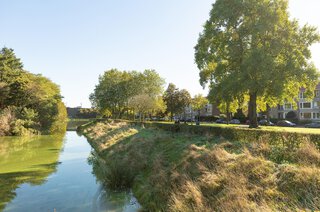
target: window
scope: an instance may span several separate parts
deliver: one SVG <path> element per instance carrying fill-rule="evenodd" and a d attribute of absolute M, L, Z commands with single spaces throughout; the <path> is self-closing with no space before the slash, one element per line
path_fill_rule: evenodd
<path fill-rule="evenodd" d="M 207 107 L 208 111 L 206 112 L 211 113 L 212 113 L 212 105 L 208 105 L 208 109 Z"/>
<path fill-rule="evenodd" d="M 302 109 L 311 109 L 311 102 L 304 102 L 306 103 L 300 103 L 299 105 L 301 110 Z"/>
<path fill-rule="evenodd" d="M 313 113 L 313 119 L 320 119 L 320 113 Z"/>
<path fill-rule="evenodd" d="M 315 90 L 315 97 L 320 97 L 320 90 Z"/>
<path fill-rule="evenodd" d="M 314 108 L 320 108 L 320 101 L 316 101 L 315 103 L 314 101 Z"/>
<path fill-rule="evenodd" d="M 300 115 L 302 119 L 311 119 L 312 115 L 312 113 L 301 113 Z"/>
<path fill-rule="evenodd" d="M 304 98 L 304 92 L 300 92 L 299 94 L 299 98 L 302 99 Z"/>
<path fill-rule="evenodd" d="M 304 113 L 304 118 L 307 119 L 311 119 L 311 113 Z"/>
<path fill-rule="evenodd" d="M 305 103 L 303 103 L 303 108 L 310 109 L 311 109 L 311 103 L 309 102 Z"/>

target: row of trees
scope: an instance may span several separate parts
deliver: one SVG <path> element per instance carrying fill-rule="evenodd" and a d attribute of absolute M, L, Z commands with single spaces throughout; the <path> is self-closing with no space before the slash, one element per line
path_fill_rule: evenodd
<path fill-rule="evenodd" d="M 154 115 L 162 117 L 166 115 L 170 115 L 172 121 L 174 115 L 183 113 L 186 107 L 191 104 L 194 110 L 201 110 L 207 102 L 206 98 L 200 95 L 196 95 L 192 100 L 190 93 L 186 89 L 179 90 L 174 84 L 170 83 L 167 89 L 163 93 L 163 89 L 165 82 L 155 70 L 145 70 L 144 72 L 130 71 L 120 71 L 116 69 L 111 70 L 107 71 L 99 77 L 99 81 L 90 97 L 91 102 L 94 107 L 97 108 L 102 115 L 120 119 L 124 117 L 129 118 L 139 114 L 140 120 L 144 119 L 146 115 L 150 116 Z"/>
<path fill-rule="evenodd" d="M 62 101 L 62 98 L 59 87 L 49 79 L 40 75 L 33 74 L 23 69 L 23 65 L 20 59 L 16 57 L 13 50 L 8 48 L 2 48 L 0 52 L 0 135 L 11 135 L 38 134 L 42 133 L 47 134 L 52 134 L 65 131 L 67 115 L 65 106 Z"/>
<path fill-rule="evenodd" d="M 160 77 L 158 73 L 153 70 L 146 70 L 142 73 L 137 71 L 120 71 L 116 69 L 111 69 L 99 77 L 99 82 L 96 86 L 93 93 L 90 96 L 90 100 L 93 106 L 99 110 L 99 112 L 105 116 L 111 116 L 114 118 L 123 118 L 125 114 L 127 117 L 134 116 L 134 114 L 139 113 L 141 120 L 147 112 L 156 113 L 160 113 L 165 111 L 165 106 L 161 97 L 165 81 Z"/>
<path fill-rule="evenodd" d="M 293 102 L 302 87 L 306 89 L 305 94 L 311 97 L 318 81 L 319 75 L 311 60 L 310 45 L 320 41 L 320 37 L 316 28 L 306 25 L 300 28 L 297 20 L 289 20 L 288 5 L 287 0 L 216 0 L 210 13 L 210 18 L 205 24 L 195 49 L 195 60 L 200 72 L 200 82 L 202 86 L 210 85 L 210 100 L 216 102 L 227 111 L 239 109 L 246 106 L 249 100 L 248 112 L 250 121 L 250 127 L 257 127 L 257 111 L 267 110 L 278 103 Z"/>

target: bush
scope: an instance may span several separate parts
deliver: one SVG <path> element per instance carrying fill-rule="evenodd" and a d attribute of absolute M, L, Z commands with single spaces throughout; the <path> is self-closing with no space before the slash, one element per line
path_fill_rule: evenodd
<path fill-rule="evenodd" d="M 241 123 L 245 123 L 247 119 L 244 113 L 243 113 L 242 109 L 238 109 L 236 113 L 234 114 L 234 118 L 240 120 Z"/>
<path fill-rule="evenodd" d="M 11 135 L 12 124 L 13 124 L 16 118 L 15 117 L 14 109 L 12 108 L 5 108 L 0 114 L 0 136 L 4 136 Z"/>
<path fill-rule="evenodd" d="M 286 114 L 286 119 L 293 119 L 291 120 L 296 119 L 297 119 L 297 114 L 293 111 L 291 111 Z"/>
<path fill-rule="evenodd" d="M 296 149 L 300 146 L 303 141 L 308 140 L 312 143 L 320 150 L 320 136 L 316 134 L 298 133 L 292 133 L 277 131 L 267 131 L 258 129 L 238 128 L 225 128 L 217 126 L 207 126 L 185 125 L 178 125 L 179 129 L 177 130 L 177 126 L 172 124 L 156 123 L 145 123 L 144 126 L 147 127 L 154 127 L 174 132 L 179 132 L 195 134 L 202 135 L 210 135 L 224 138 L 231 141 L 238 141 L 244 143 L 250 143 L 259 141 L 260 137 L 265 137 L 268 143 L 276 146 L 280 146 L 284 148 Z"/>

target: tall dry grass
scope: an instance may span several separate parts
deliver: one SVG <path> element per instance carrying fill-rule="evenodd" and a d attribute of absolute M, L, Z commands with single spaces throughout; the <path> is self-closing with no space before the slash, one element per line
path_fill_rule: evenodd
<path fill-rule="evenodd" d="M 177 133 L 173 138 L 170 133 L 155 129 L 145 129 L 124 125 L 110 125 L 100 124 L 90 130 L 94 142 L 106 144 L 103 153 L 106 162 L 107 172 L 105 178 L 111 188 L 132 187 L 137 198 L 147 211 L 202 211 L 286 211 L 309 210 L 320 210 L 320 153 L 316 146 L 307 141 L 302 141 L 300 146 L 292 149 L 276 144 L 266 143 L 262 137 L 258 143 L 232 143 L 219 138 L 186 135 Z"/>

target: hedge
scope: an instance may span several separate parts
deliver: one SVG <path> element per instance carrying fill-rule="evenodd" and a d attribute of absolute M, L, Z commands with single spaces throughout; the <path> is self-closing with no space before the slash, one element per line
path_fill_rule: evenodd
<path fill-rule="evenodd" d="M 271 145 L 280 145 L 284 147 L 291 148 L 296 148 L 300 146 L 300 144 L 307 140 L 313 143 L 320 149 L 320 136 L 316 134 L 300 133 L 294 132 L 290 132 L 268 131 L 259 129 L 239 128 L 226 128 L 215 126 L 200 126 L 196 125 L 176 124 L 164 123 L 148 122 L 144 123 L 136 122 L 127 122 L 136 125 L 143 125 L 147 128 L 156 128 L 168 131 L 175 133 L 179 132 L 184 133 L 188 133 L 200 135 L 216 136 L 224 138 L 231 141 L 238 141 L 246 143 L 251 142 L 267 141 Z"/>

